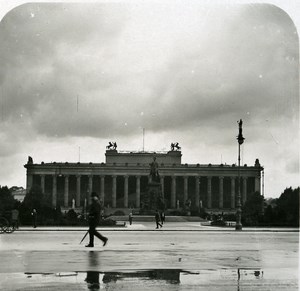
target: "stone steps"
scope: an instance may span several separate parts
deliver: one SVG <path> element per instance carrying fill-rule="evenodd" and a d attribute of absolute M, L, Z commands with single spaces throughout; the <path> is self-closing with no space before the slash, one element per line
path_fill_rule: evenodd
<path fill-rule="evenodd" d="M 166 216 L 166 222 L 197 222 L 206 221 L 205 219 L 195 216 Z M 134 215 L 133 217 L 133 221 L 136 222 L 153 222 L 155 219 L 153 214 L 153 216 L 147 215 Z M 128 216 L 118 216 L 112 215 L 114 216 L 110 216 L 107 218 L 117 221 L 128 221 Z"/>

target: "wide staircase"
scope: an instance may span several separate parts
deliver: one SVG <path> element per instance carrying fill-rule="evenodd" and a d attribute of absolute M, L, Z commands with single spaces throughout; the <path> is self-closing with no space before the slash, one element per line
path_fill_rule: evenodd
<path fill-rule="evenodd" d="M 165 219 L 166 222 L 199 222 L 206 221 L 206 220 L 200 217 L 194 216 L 166 216 Z M 134 215 L 133 217 L 133 221 L 136 222 L 153 222 L 155 219 L 153 214 L 153 216 L 149 215 Z M 117 221 L 128 221 L 128 216 L 123 215 L 121 216 L 112 215 L 107 218 Z"/>

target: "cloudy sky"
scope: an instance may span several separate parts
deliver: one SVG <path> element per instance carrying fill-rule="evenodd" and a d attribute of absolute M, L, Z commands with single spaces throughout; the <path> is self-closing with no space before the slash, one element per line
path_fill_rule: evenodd
<path fill-rule="evenodd" d="M 253 165 L 257 157 L 265 169 L 265 197 L 278 197 L 285 187 L 299 187 L 299 50 L 297 29 L 289 14 L 276 6 L 267 4 L 256 4 L 206 5 L 192 1 L 159 2 L 149 1 L 120 1 L 87 4 L 79 3 L 34 3 L 21 5 L 9 11 L 3 18 L 0 25 L 0 186 L 26 186 L 25 164 L 29 154 L 36 163 L 56 161 L 61 162 L 105 162 L 105 148 L 109 141 L 117 141 L 119 150 L 143 150 L 143 128 L 145 129 L 144 150 L 149 151 L 169 150 L 171 142 L 178 142 L 182 148 L 182 163 L 237 164 L 237 148 L 238 120 L 243 119 L 245 143 L 242 147 L 242 164 Z"/>

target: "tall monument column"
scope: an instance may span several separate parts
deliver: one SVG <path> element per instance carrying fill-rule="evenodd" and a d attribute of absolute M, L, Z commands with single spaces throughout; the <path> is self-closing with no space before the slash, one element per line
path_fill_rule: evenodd
<path fill-rule="evenodd" d="M 52 185 L 53 183 L 52 188 L 52 207 L 56 207 L 57 201 L 57 177 L 54 173 L 54 175 L 52 175 Z"/>
<path fill-rule="evenodd" d="M 171 208 L 176 208 L 176 176 L 172 176 L 171 194 Z"/>
<path fill-rule="evenodd" d="M 236 179 L 235 177 L 231 177 L 231 208 L 234 209 L 235 207 L 235 179 Z"/>
<path fill-rule="evenodd" d="M 199 207 L 200 193 L 200 180 L 199 178 L 201 177 L 197 176 L 195 178 L 195 206 L 198 207 Z"/>
<path fill-rule="evenodd" d="M 101 183 L 100 184 L 100 199 L 102 202 L 104 206 L 104 202 L 105 196 L 104 198 L 105 194 L 104 189 L 105 182 L 105 178 L 102 174 L 102 176 L 100 176 Z"/>
<path fill-rule="evenodd" d="M 261 183 L 261 178 L 259 173 L 259 176 L 256 176 L 255 179 L 255 192 L 259 192 L 261 195 L 261 185 L 260 187 Z"/>
<path fill-rule="evenodd" d="M 116 181 L 117 177 L 115 175 L 113 176 L 112 177 L 112 207 L 115 208 L 116 208 L 116 197 L 117 185 Z"/>
<path fill-rule="evenodd" d="M 243 197 L 242 199 L 244 205 L 247 200 L 247 177 L 243 177 Z"/>
<path fill-rule="evenodd" d="M 222 209 L 223 207 L 223 181 L 224 177 L 220 176 L 219 179 L 219 208 Z"/>
<path fill-rule="evenodd" d="M 126 175 L 124 177 L 124 207 L 127 208 L 128 208 L 128 181 L 129 177 L 130 176 Z"/>
<path fill-rule="evenodd" d="M 161 186 L 162 196 L 164 200 L 164 176 L 160 176 L 160 180 Z"/>
<path fill-rule="evenodd" d="M 212 204 L 211 206 L 211 192 L 212 188 L 211 187 L 211 182 L 212 178 L 213 177 L 209 176 L 207 178 L 207 208 L 211 208 Z"/>
<path fill-rule="evenodd" d="M 68 207 L 69 191 L 69 176 L 67 175 L 66 174 L 65 179 L 64 195 L 64 207 Z"/>
<path fill-rule="evenodd" d="M 76 178 L 76 207 L 80 207 L 81 186 L 81 175 L 77 175 Z"/>
<path fill-rule="evenodd" d="M 89 178 L 88 187 L 89 194 L 90 196 L 93 190 L 93 175 L 89 175 Z M 91 197 L 88 197 L 88 201 L 90 198 Z"/>
<path fill-rule="evenodd" d="M 42 193 L 45 194 L 45 176 L 43 173 L 41 176 L 41 185 Z"/>
<path fill-rule="evenodd" d="M 184 202 L 183 200 L 184 204 L 188 198 L 188 177 L 186 176 L 183 177 L 184 181 Z"/>
<path fill-rule="evenodd" d="M 136 207 L 139 208 L 140 206 L 140 182 L 141 176 L 136 176 Z"/>
<path fill-rule="evenodd" d="M 28 173 L 28 169 L 27 171 L 27 175 L 26 184 L 26 193 L 27 193 L 31 190 L 33 182 L 33 175 Z"/>

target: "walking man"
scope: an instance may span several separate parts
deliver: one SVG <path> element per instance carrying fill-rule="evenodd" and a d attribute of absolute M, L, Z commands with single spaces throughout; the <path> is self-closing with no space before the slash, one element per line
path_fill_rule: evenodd
<path fill-rule="evenodd" d="M 165 221 L 165 213 L 163 211 L 160 213 L 161 221 L 162 226 L 163 225 Z"/>
<path fill-rule="evenodd" d="M 160 222 L 160 215 L 158 211 L 159 210 L 156 210 L 155 217 L 156 225 L 156 229 L 160 228 L 159 227 L 159 226 L 162 227 L 162 224 Z"/>
<path fill-rule="evenodd" d="M 88 247 L 94 247 L 94 235 L 98 238 L 103 242 L 103 246 L 105 246 L 108 240 L 109 239 L 105 237 L 100 234 L 96 229 L 97 225 L 99 224 L 100 218 L 101 207 L 97 193 L 93 192 L 92 192 L 91 196 L 92 202 L 89 209 L 89 217 L 88 215 L 89 223 L 89 244 L 85 246 Z"/>
<path fill-rule="evenodd" d="M 129 217 L 129 224 L 132 225 L 133 217 L 132 212 L 130 212 Z"/>
<path fill-rule="evenodd" d="M 33 229 L 34 228 L 38 227 L 37 226 L 37 212 L 35 208 L 34 208 L 31 214 L 32 216 Z"/>
<path fill-rule="evenodd" d="M 19 210 L 15 208 L 12 211 L 11 215 L 12 221 L 12 226 L 16 229 L 20 228 L 19 227 Z"/>

